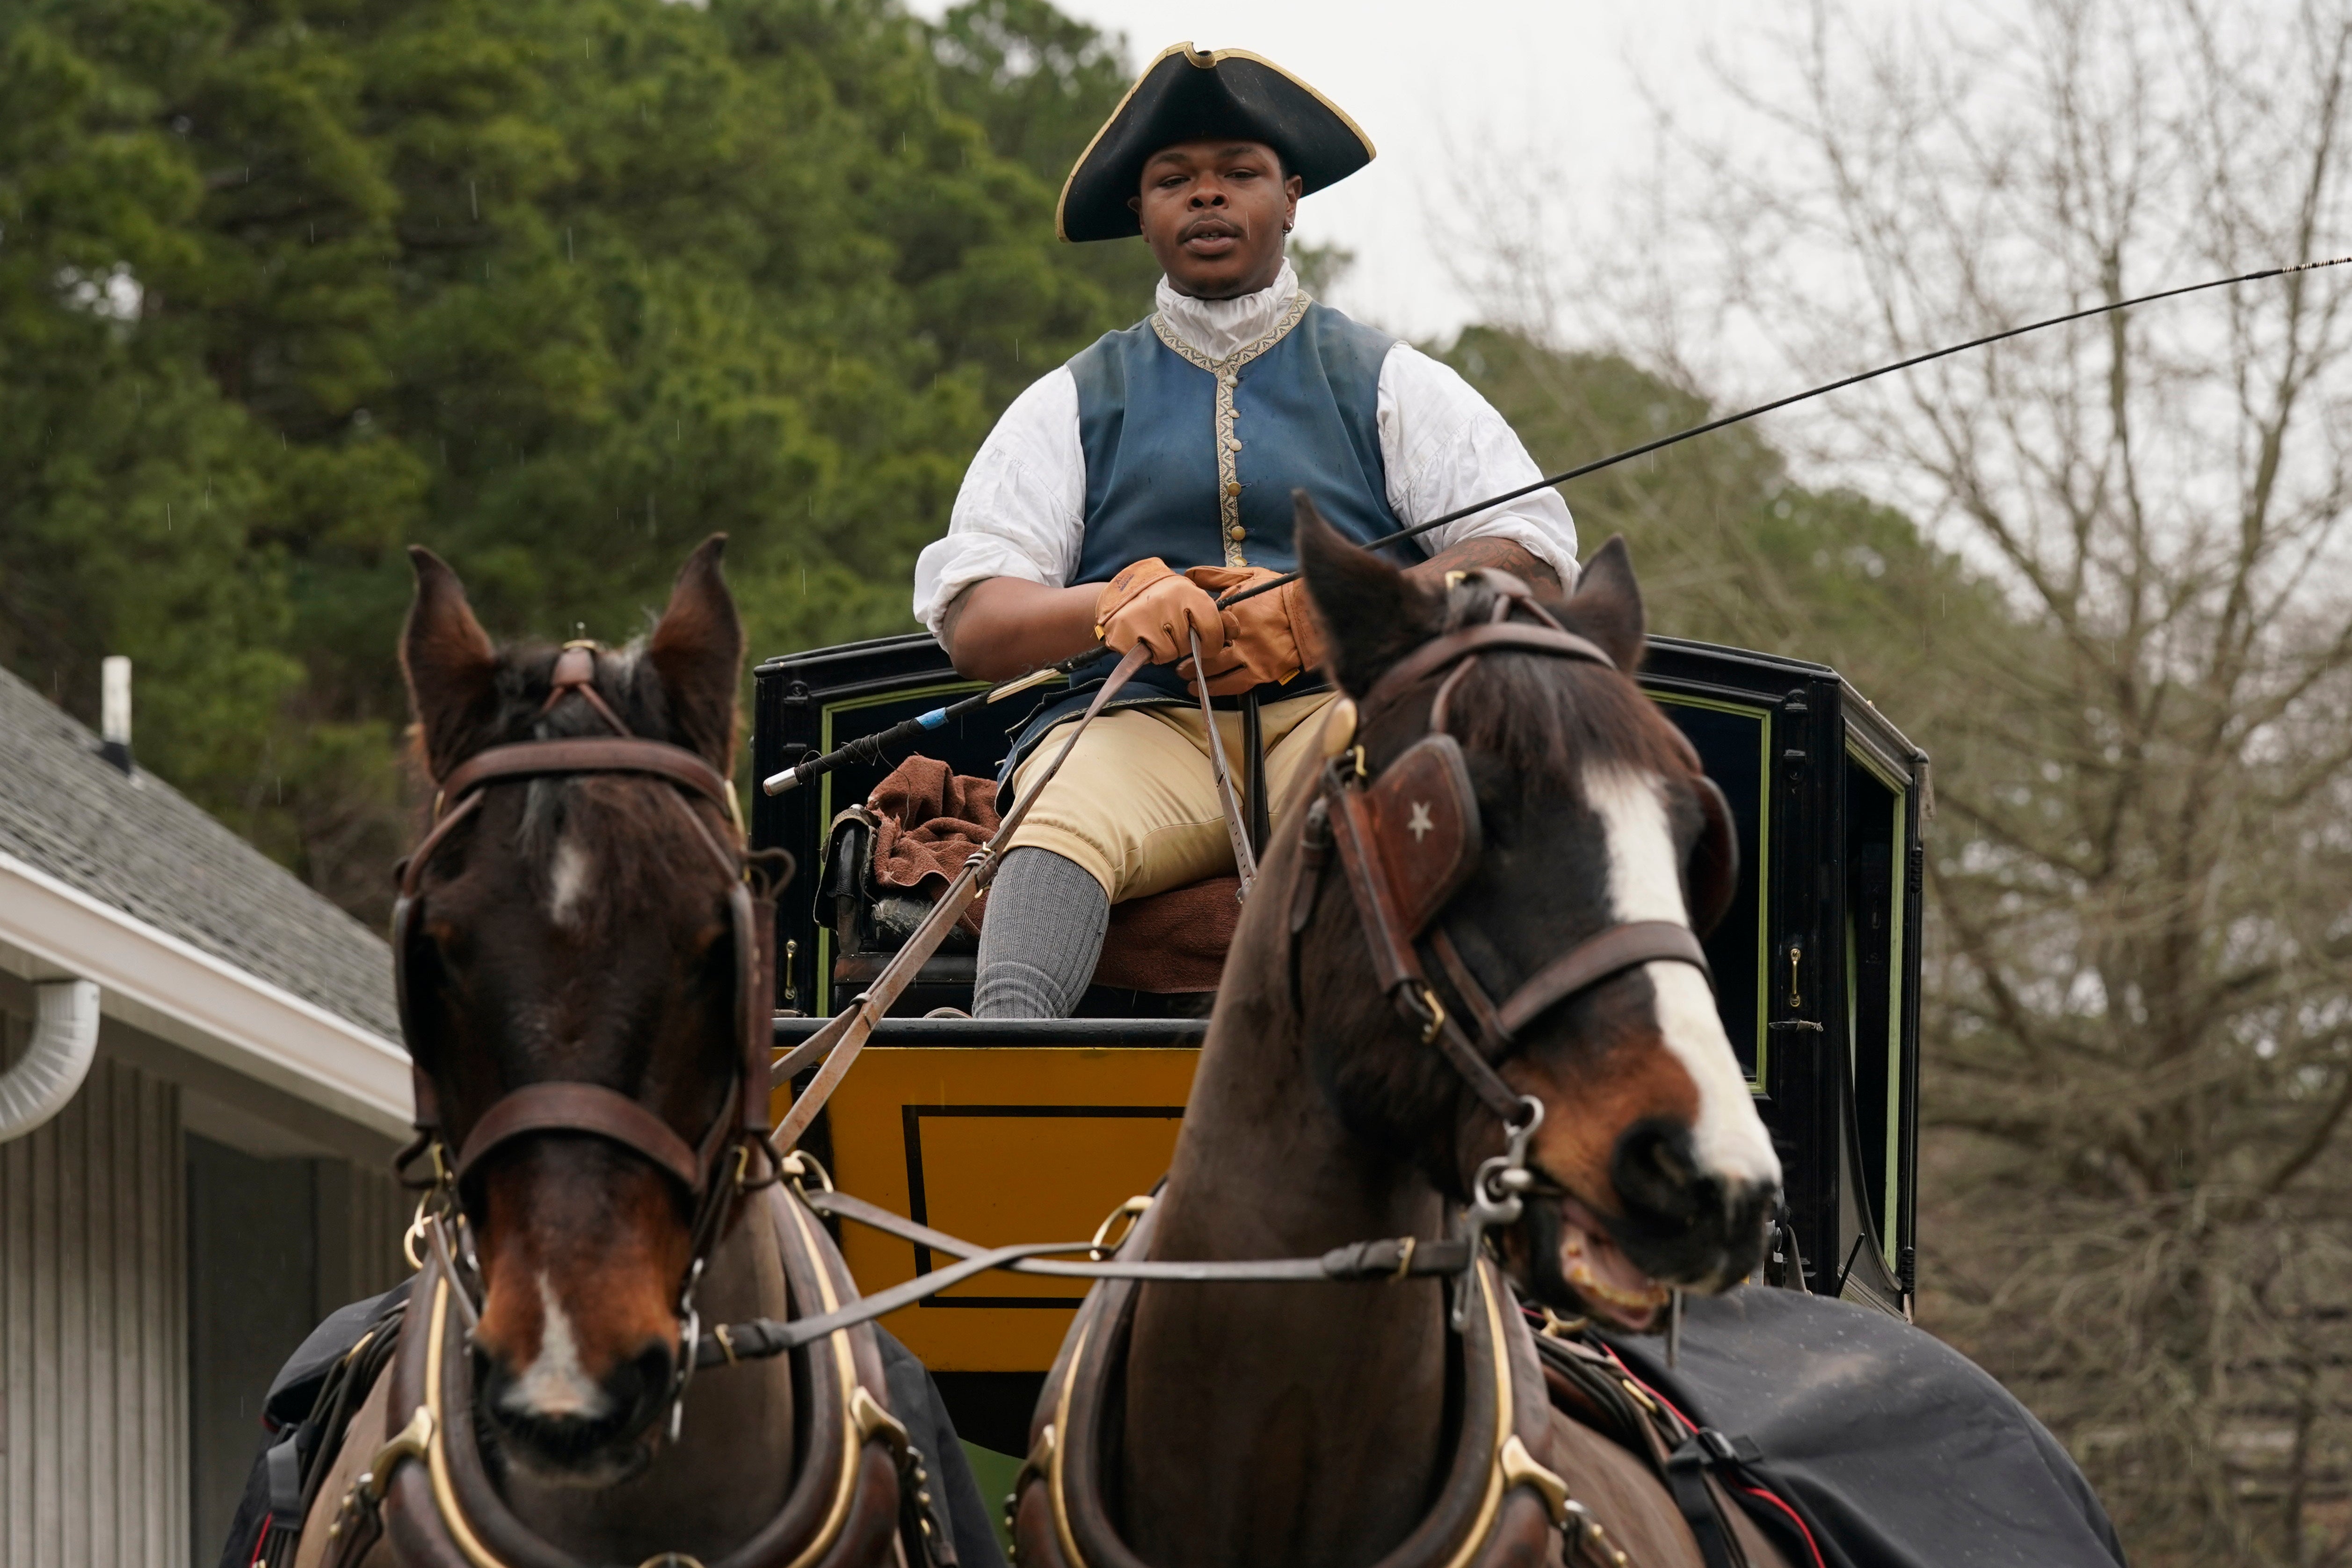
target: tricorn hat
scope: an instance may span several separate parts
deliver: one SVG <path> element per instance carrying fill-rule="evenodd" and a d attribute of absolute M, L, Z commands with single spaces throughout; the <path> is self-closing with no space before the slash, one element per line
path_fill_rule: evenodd
<path fill-rule="evenodd" d="M 1057 206 L 1057 230 L 1064 240 L 1089 242 L 1140 233 L 1139 218 L 1129 202 L 1139 195 L 1144 164 L 1158 151 L 1183 141 L 1224 137 L 1265 142 L 1280 155 L 1286 174 L 1299 176 L 1307 194 L 1330 185 L 1364 167 L 1376 154 L 1370 140 L 1349 117 L 1307 84 L 1264 58 L 1240 50 L 1200 51 L 1188 43 L 1169 47 L 1148 66 L 1078 160 L 1066 184 Z"/>

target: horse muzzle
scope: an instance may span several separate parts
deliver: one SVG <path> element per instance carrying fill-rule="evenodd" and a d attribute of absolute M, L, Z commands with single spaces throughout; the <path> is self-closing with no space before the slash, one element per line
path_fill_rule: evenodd
<path fill-rule="evenodd" d="M 594 1381 L 545 1346 L 531 1365 L 518 1372 L 501 1357 L 484 1352 L 478 1379 L 479 1399 L 503 1457 L 545 1485 L 606 1487 L 635 1474 L 651 1459 L 650 1433 L 672 1394 L 677 1358 L 668 1343 L 656 1339 Z"/>
<path fill-rule="evenodd" d="M 1610 1169 L 1620 1213 L 1609 1225 L 1616 1243 L 1645 1273 L 1673 1288 L 1714 1294 L 1752 1275 L 1763 1257 L 1769 1219 L 1780 1194 L 1779 1183 L 1714 1172 L 1699 1158 L 1689 1129 L 1675 1122 L 1654 1119 L 1636 1124 L 1618 1139 Z"/>
<path fill-rule="evenodd" d="M 1638 1332 L 1658 1326 L 1674 1290 L 1715 1294 L 1749 1278 L 1761 1261 L 1779 1191 L 1778 1183 L 1728 1178 L 1706 1172 L 1696 1157 L 1687 1131 L 1654 1120 L 1637 1125 L 1618 1141 L 1610 1173 L 1620 1212 L 1611 1216 L 1560 1189 L 1530 1197 L 1525 1217 L 1505 1247 L 1515 1274 L 1534 1297 L 1559 1310 L 1594 1316 Z"/>

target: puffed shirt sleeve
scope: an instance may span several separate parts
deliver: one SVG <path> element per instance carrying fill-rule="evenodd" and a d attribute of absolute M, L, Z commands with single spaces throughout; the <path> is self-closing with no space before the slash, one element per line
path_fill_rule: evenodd
<path fill-rule="evenodd" d="M 947 534 L 922 549 L 914 574 L 913 614 L 938 637 L 946 609 L 965 588 L 986 578 L 1012 576 L 1054 587 L 1066 586 L 1077 567 L 1084 538 L 1085 464 L 1080 444 L 1077 389 L 1070 371 L 1062 366 L 1034 384 L 1007 407 L 969 467 L 952 509 Z"/>
<path fill-rule="evenodd" d="M 1541 472 L 1503 417 L 1454 370 L 1401 342 L 1386 354 L 1378 382 L 1377 421 L 1390 506 L 1408 527 L 1539 479 Z M 1422 536 L 1432 553 L 1469 538 L 1500 538 L 1520 544 L 1557 574 L 1564 589 L 1572 587 L 1578 577 L 1575 530 L 1568 507 L 1557 490 L 1547 487 Z"/>

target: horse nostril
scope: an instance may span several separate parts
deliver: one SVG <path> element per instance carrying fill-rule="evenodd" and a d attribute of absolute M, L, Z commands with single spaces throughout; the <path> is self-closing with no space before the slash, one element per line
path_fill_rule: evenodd
<path fill-rule="evenodd" d="M 1684 1229 L 1721 1210 L 1721 1182 L 1700 1171 L 1687 1129 L 1664 1121 L 1648 1121 L 1635 1124 L 1620 1138 L 1612 1161 L 1612 1177 L 1620 1200 L 1629 1216 L 1664 1229 Z"/>
<path fill-rule="evenodd" d="M 650 1419 L 668 1396 L 675 1372 L 676 1362 L 667 1342 L 656 1340 L 617 1367 L 606 1384 L 619 1408 L 630 1413 L 626 1425 L 633 1429 Z"/>

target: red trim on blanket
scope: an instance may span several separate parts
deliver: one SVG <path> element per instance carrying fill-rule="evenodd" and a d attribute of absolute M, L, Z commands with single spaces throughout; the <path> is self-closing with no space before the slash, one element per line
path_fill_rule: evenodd
<path fill-rule="evenodd" d="M 1826 1568 L 1825 1561 L 1804 1521 L 1786 1501 L 1767 1489 L 1742 1485 L 1736 1489 L 1767 1501 L 1786 1516 L 1803 1540 L 1815 1568 Z"/>
<path fill-rule="evenodd" d="M 1627 1381 L 1643 1391 L 1675 1418 L 1687 1434 L 1696 1434 L 1700 1428 L 1666 1396 L 1630 1369 L 1612 1346 L 1601 1341 L 1598 1346 Z M 1804 1521 L 1787 1501 L 1767 1489 L 1738 1484 L 1736 1489 L 1767 1501 L 1785 1515 L 1804 1542 L 1814 1568 L 1827 1568 L 1826 1562 Z M 1527 1312 L 1531 1321 L 1540 1321 L 1532 1311 Z"/>

